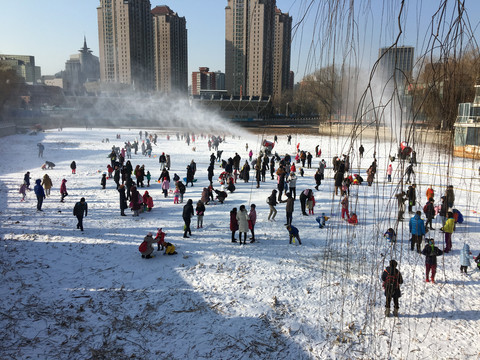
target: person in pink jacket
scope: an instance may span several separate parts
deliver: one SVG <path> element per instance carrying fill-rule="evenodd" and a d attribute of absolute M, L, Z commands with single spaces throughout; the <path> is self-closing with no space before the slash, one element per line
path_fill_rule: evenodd
<path fill-rule="evenodd" d="M 251 204 L 251 207 L 250 212 L 248 218 L 249 227 L 251 231 L 252 237 L 250 238 L 251 242 L 250 240 L 251 243 L 255 242 L 254 228 L 256 221 L 256 209 L 255 211 L 256 206 L 255 204 Z"/>
<path fill-rule="evenodd" d="M 388 168 L 387 169 L 387 181 L 390 182 L 391 182 L 391 176 L 393 171 L 392 164 L 389 164 Z"/>
<path fill-rule="evenodd" d="M 164 177 L 162 184 L 162 188 L 164 195 L 165 199 L 168 196 L 169 184 L 168 178 L 166 177 Z"/>
<path fill-rule="evenodd" d="M 63 179 L 60 188 L 61 198 L 60 202 L 64 202 L 64 198 L 68 195 L 66 187 L 66 183 L 68 181 L 65 179 Z"/>

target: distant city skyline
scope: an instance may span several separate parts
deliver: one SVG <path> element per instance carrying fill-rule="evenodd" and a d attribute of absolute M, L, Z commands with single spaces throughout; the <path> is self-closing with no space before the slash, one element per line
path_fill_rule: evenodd
<path fill-rule="evenodd" d="M 36 0 L 24 0 L 20 1 L 3 1 L 0 16 L 0 30 L 2 37 L 0 44 L 0 53 L 34 56 L 36 65 L 41 67 L 43 75 L 52 75 L 65 69 L 65 64 L 72 54 L 76 54 L 86 38 L 88 46 L 95 56 L 99 56 L 97 16 L 98 0 L 69 1 L 61 0 L 40 1 Z M 152 8 L 159 5 L 167 5 L 185 19 L 188 32 L 188 64 L 189 84 L 191 81 L 191 73 L 197 71 L 199 67 L 209 67 L 211 71 L 225 71 L 225 12 L 226 0 L 176 0 L 159 2 L 151 0 Z M 276 6 L 283 12 L 288 12 L 293 20 L 291 63 L 291 70 L 295 72 L 295 82 L 299 82 L 304 75 L 331 63 L 332 51 L 325 48 L 334 45 L 321 42 L 326 35 L 321 34 L 323 19 L 328 19 L 328 4 L 302 0 L 276 0 Z M 360 59 L 358 66 L 370 67 L 378 54 L 378 49 L 390 45 L 394 40 L 397 34 L 395 18 L 388 18 L 397 7 L 384 4 L 383 0 L 372 0 L 369 9 L 365 9 L 366 5 L 356 2 L 356 15 L 363 16 L 365 23 L 357 23 L 359 36 L 359 47 L 363 50 L 361 54 L 356 54 Z M 408 1 L 403 13 L 404 21 L 403 33 L 399 40 L 399 45 L 416 47 L 415 56 L 422 54 L 425 37 L 428 32 L 428 25 L 434 10 L 439 6 L 437 1 Z M 477 37 L 480 30 L 478 14 L 480 10 L 480 2 L 476 0 L 466 0 L 466 7 L 471 26 Z M 326 15 L 316 16 L 323 9 Z M 339 43 L 336 52 L 344 45 Z M 339 39 L 346 35 L 339 32 Z M 304 16 L 308 7 L 308 14 Z"/>

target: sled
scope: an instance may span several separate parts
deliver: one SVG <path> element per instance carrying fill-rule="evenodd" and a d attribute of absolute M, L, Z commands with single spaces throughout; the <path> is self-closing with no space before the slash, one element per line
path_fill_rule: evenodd
<path fill-rule="evenodd" d="M 185 176 L 183 179 L 185 183 L 187 182 L 187 178 Z M 193 181 L 193 182 L 197 182 L 197 181 L 196 177 Z"/>

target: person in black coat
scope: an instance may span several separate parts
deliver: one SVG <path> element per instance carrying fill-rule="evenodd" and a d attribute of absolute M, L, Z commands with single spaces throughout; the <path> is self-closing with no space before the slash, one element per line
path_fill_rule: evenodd
<path fill-rule="evenodd" d="M 308 214 L 306 212 L 306 203 L 308 199 L 312 196 L 312 191 L 311 189 L 307 189 L 303 191 L 302 192 L 299 198 L 301 206 L 302 215 L 308 216 Z"/>
<path fill-rule="evenodd" d="M 106 187 L 106 174 L 103 174 L 102 176 L 101 183 L 102 189 L 105 189 Z"/>
<path fill-rule="evenodd" d="M 116 184 L 116 185 L 117 190 L 120 184 L 120 171 L 118 167 L 116 165 L 114 175 L 114 181 Z"/>
<path fill-rule="evenodd" d="M 189 199 L 183 209 L 183 214 L 182 214 L 185 225 L 183 238 L 189 238 L 189 236 L 187 236 L 187 232 L 190 236 L 192 235 L 190 227 L 191 222 L 191 218 L 194 214 L 193 203 L 192 199 Z"/>
<path fill-rule="evenodd" d="M 185 184 L 187 187 L 190 182 L 192 187 L 193 187 L 194 175 L 194 173 L 192 168 L 189 164 L 187 167 L 186 184 Z"/>
<path fill-rule="evenodd" d="M 314 176 L 314 177 L 316 184 L 315 189 L 318 190 L 320 190 L 317 188 L 321 185 L 321 181 L 322 177 L 320 172 L 320 168 L 319 170 L 318 168 Z"/>
<path fill-rule="evenodd" d="M 409 213 L 413 213 L 413 206 L 415 206 L 416 202 L 416 185 L 414 184 L 410 186 L 409 186 L 406 194 L 408 199 L 408 209 Z"/>
<path fill-rule="evenodd" d="M 432 199 L 431 197 L 428 202 L 426 204 L 424 208 L 424 212 L 427 220 L 426 219 L 425 227 L 428 228 L 429 226 L 430 230 L 434 230 L 433 225 L 432 227 L 432 222 L 435 216 L 434 201 L 433 197 Z"/>
<path fill-rule="evenodd" d="M 213 185 L 214 169 L 214 163 L 210 163 L 210 164 L 207 170 L 208 172 L 208 179 L 210 183 L 210 185 Z"/>
<path fill-rule="evenodd" d="M 76 162 L 74 161 L 73 160 L 70 166 L 71 170 L 72 170 L 72 174 L 76 174 Z"/>
<path fill-rule="evenodd" d="M 341 190 L 343 182 L 344 177 L 344 173 L 339 171 L 338 170 L 335 174 L 334 179 L 335 191 L 335 195 L 338 195 L 338 189 L 340 189 Z"/>
<path fill-rule="evenodd" d="M 262 182 L 263 182 L 267 181 L 265 180 L 266 176 L 266 172 L 269 168 L 269 159 L 267 155 L 265 155 L 263 159 L 261 171 Z"/>
<path fill-rule="evenodd" d="M 86 199 L 82 197 L 80 201 L 75 204 L 73 211 L 73 215 L 75 215 L 76 216 L 78 221 L 77 225 L 77 229 L 79 229 L 84 232 L 83 223 L 83 219 L 84 215 L 86 218 L 88 211 L 88 206 L 85 200 Z"/>
<path fill-rule="evenodd" d="M 270 169 L 271 179 L 274 180 L 275 166 L 275 156 L 271 156 L 273 157 L 270 160 Z"/>
<path fill-rule="evenodd" d="M 125 185 L 121 184 L 117 190 L 119 193 L 120 199 L 119 197 L 120 203 L 121 216 L 126 216 L 125 212 L 124 212 L 127 207 L 126 194 L 126 192 Z"/>
<path fill-rule="evenodd" d="M 132 177 L 127 175 L 125 184 L 126 188 L 126 198 L 127 200 L 131 199 L 131 189 L 134 184 Z"/>
<path fill-rule="evenodd" d="M 245 183 L 249 181 L 249 177 L 250 165 L 249 166 L 248 161 L 245 161 L 245 163 L 242 169 L 242 177 Z"/>
<path fill-rule="evenodd" d="M 390 310 L 391 300 L 394 299 L 394 311 L 393 313 L 395 317 L 398 317 L 399 302 L 399 298 L 401 295 L 400 285 L 403 284 L 403 280 L 402 276 L 400 272 L 397 268 L 397 262 L 392 259 L 389 266 L 383 271 L 381 279 L 382 279 L 385 292 L 386 299 L 385 314 L 387 317 L 390 316 Z"/>

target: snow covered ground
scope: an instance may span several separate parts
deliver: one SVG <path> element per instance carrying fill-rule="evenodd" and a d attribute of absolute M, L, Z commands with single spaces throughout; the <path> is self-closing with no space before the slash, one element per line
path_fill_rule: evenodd
<path fill-rule="evenodd" d="M 240 183 L 224 204 L 207 205 L 203 229 L 196 229 L 196 218 L 192 222 L 192 238 L 183 238 L 182 204 L 174 205 L 172 197 L 164 198 L 159 184 L 153 180 L 148 190 L 156 203 L 153 211 L 136 217 L 120 217 L 118 194 L 112 179 L 103 191 L 100 185 L 101 174 L 105 171 L 111 146 L 119 146 L 138 137 L 138 130 L 106 129 L 99 130 L 66 129 L 46 131 L 35 136 L 17 135 L 2 138 L 0 170 L 1 271 L 0 354 L 1 359 L 320 359 L 471 359 L 480 357 L 478 330 L 480 326 L 480 272 L 474 272 L 474 261 L 467 276 L 461 276 L 459 268 L 460 250 L 467 241 L 476 257 L 480 251 L 480 191 L 478 171 L 479 162 L 445 156 L 440 147 L 417 148 L 419 164 L 416 168 L 418 210 L 424 206 L 426 186 L 433 184 L 437 202 L 449 183 L 455 186 L 456 206 L 466 218 L 453 235 L 453 252 L 439 258 L 436 284 L 424 283 L 424 257 L 409 249 L 408 221 L 399 224 L 397 245 L 392 247 L 383 237 L 384 232 L 395 225 L 397 206 L 391 196 L 399 191 L 400 162 L 394 161 L 394 182 L 386 183 L 385 174 L 389 154 L 396 153 L 396 145 L 362 139 L 367 152 L 361 162 L 356 156 L 352 159 L 353 173 L 365 174 L 375 152 L 380 166 L 373 186 L 352 187 L 350 205 L 359 217 L 359 226 L 350 225 L 340 219 L 340 196 L 333 196 L 331 157 L 348 152 L 350 139 L 295 135 L 290 146 L 282 134 L 275 149 L 280 154 L 294 154 L 296 144 L 313 154 L 315 145 L 319 144 L 328 166 L 325 181 L 316 193 L 315 216 L 302 216 L 297 196 L 292 223 L 300 229 L 302 246 L 289 245 L 285 222 L 285 205 L 279 204 L 276 222 L 269 222 L 266 200 L 277 183 L 269 179 L 257 189 L 254 182 Z M 158 155 L 163 151 L 172 156 L 171 177 L 176 172 L 182 179 L 192 158 L 198 163 L 195 187 L 188 187 L 185 199 L 199 200 L 202 188 L 206 186 L 209 155 L 206 139 L 198 139 L 194 145 L 166 137 L 167 132 L 156 131 L 160 136 L 151 158 L 133 154 L 132 165 L 144 164 L 155 180 L 159 177 Z M 391 258 L 397 259 L 404 279 L 399 318 L 386 318 L 384 314 L 385 299 L 379 277 Z M 229 212 L 233 207 L 257 204 L 256 243 L 244 245 L 230 243 Z M 31 172 L 32 184 L 46 172 L 53 179 L 52 195 L 44 201 L 43 212 L 37 212 L 35 195 L 29 191 L 26 202 L 21 202 L 18 190 L 26 170 Z M 167 231 L 167 240 L 177 247 L 178 255 L 165 256 L 159 251 L 153 259 L 141 259 L 138 247 L 145 235 L 160 227 Z M 235 130 L 242 138 L 228 136 L 220 146 L 225 159 L 238 152 L 245 162 L 245 142 L 258 154 L 261 137 Z M 76 229 L 72 206 L 84 196 L 90 208 L 83 233 Z M 298 179 L 297 192 L 314 187 L 314 169 L 305 169 L 305 177 Z M 326 229 L 319 229 L 314 217 L 324 212 L 331 217 Z M 65 203 L 60 203 L 59 185 L 63 178 L 67 179 L 68 196 Z M 444 248 L 440 226 L 435 219 L 433 235 L 439 247 Z M 53 161 L 57 165 L 54 170 L 40 170 L 43 160 Z M 37 142 L 45 144 L 44 159 L 37 158 Z M 73 159 L 77 164 L 77 174 L 72 176 L 69 165 Z M 215 179 L 222 171 L 216 163 Z M 357 141 L 352 144 L 355 152 L 359 145 Z"/>

